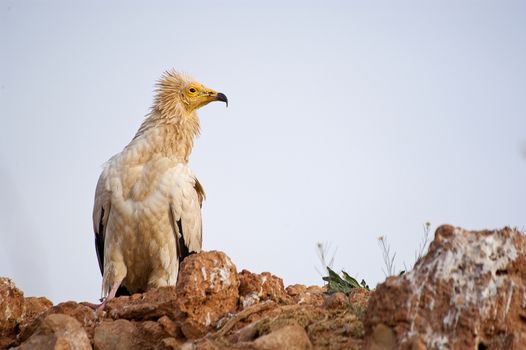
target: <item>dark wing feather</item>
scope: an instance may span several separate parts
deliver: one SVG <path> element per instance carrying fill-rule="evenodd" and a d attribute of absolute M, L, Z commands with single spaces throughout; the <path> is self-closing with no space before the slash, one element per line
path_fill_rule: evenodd
<path fill-rule="evenodd" d="M 180 192 L 175 196 L 174 200 L 190 201 L 185 205 L 170 205 L 170 213 L 172 225 L 174 231 L 177 248 L 177 255 L 180 262 L 189 255 L 201 251 L 202 233 L 202 226 L 200 209 L 205 198 L 205 193 L 203 187 L 196 178 L 192 178 L 194 194 L 199 206 L 197 207 L 192 207 L 192 201 L 182 193 L 185 191 Z M 183 212 L 176 212 L 175 207 L 185 208 L 190 217 Z M 187 221 L 184 221 L 185 216 Z"/>
<path fill-rule="evenodd" d="M 93 225 L 95 236 L 95 247 L 99 266 L 102 276 L 104 273 L 104 261 L 105 239 L 106 228 L 111 208 L 111 196 L 105 185 L 105 173 L 103 172 L 100 177 L 97 184 L 93 214 Z M 130 295 L 129 291 L 127 290 L 125 286 L 121 285 L 116 292 L 116 296 Z"/>
<path fill-rule="evenodd" d="M 101 273 L 103 276 L 104 270 L 104 254 L 105 228 L 103 222 L 104 213 L 104 209 L 102 207 L 101 210 L 101 217 L 99 221 L 99 226 L 97 231 L 95 231 L 95 245 L 98 262 Z"/>
<path fill-rule="evenodd" d="M 178 255 L 179 259 L 180 262 L 189 255 L 195 252 L 190 252 L 189 249 L 184 240 L 183 233 L 183 228 L 181 219 L 176 221 L 178 233 L 177 248 Z"/>
<path fill-rule="evenodd" d="M 195 179 L 195 183 L 194 188 L 196 191 L 197 192 L 200 206 L 202 207 L 202 202 L 206 199 L 206 195 L 203 187 L 196 177 Z"/>
<path fill-rule="evenodd" d="M 106 175 L 104 171 L 99 178 L 96 189 L 93 213 L 93 227 L 95 235 L 95 246 L 100 270 L 102 275 L 104 273 L 104 255 L 105 233 L 108 220 L 111 208 L 111 196 L 110 192 L 106 187 Z"/>

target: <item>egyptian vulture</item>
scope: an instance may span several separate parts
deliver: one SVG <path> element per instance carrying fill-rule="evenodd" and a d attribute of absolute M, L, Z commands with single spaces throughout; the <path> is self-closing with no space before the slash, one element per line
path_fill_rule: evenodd
<path fill-rule="evenodd" d="M 111 158 L 104 166 L 96 187 L 93 217 L 96 250 L 100 269 L 103 276 L 102 294 L 105 298 L 101 308 L 125 288 L 130 293 L 142 292 L 155 287 L 174 285 L 177 280 L 179 264 L 188 254 L 201 251 L 202 235 L 201 204 L 205 196 L 203 188 L 188 166 L 188 162 L 194 139 L 200 133 L 199 120 L 196 110 L 213 101 L 222 101 L 228 104 L 226 96 L 194 81 L 185 75 L 172 70 L 165 73 L 158 83 L 153 106 L 133 139 L 122 151 Z"/>

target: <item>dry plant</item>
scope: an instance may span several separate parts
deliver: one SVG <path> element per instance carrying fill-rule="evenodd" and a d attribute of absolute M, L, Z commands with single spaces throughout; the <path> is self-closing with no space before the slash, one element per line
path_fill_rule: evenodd
<path fill-rule="evenodd" d="M 377 239 L 379 244 L 382 251 L 382 257 L 384 265 L 383 271 L 386 277 L 394 275 L 396 269 L 394 261 L 395 261 L 396 253 L 397 252 L 391 253 L 391 249 L 390 245 L 387 240 L 386 236 L 381 235 Z"/>
<path fill-rule="evenodd" d="M 332 248 L 330 243 L 326 242 L 318 242 L 316 245 L 316 252 L 321 265 L 321 270 L 315 267 L 316 271 L 323 277 L 328 268 L 332 268 L 334 261 L 337 249 L 336 248 Z"/>
<path fill-rule="evenodd" d="M 407 269 L 405 262 L 404 265 L 405 270 L 403 270 L 396 272 L 396 268 L 395 263 L 396 252 L 392 253 L 391 248 L 387 240 L 386 236 L 381 235 L 377 238 L 382 252 L 382 256 L 384 264 L 384 268 L 381 269 L 387 277 L 392 276 L 396 274 L 401 275 L 405 273 Z M 417 250 L 415 252 L 415 257 L 413 265 L 425 254 L 429 245 L 430 241 L 431 223 L 427 222 L 423 224 L 423 232 L 420 243 Z"/>
<path fill-rule="evenodd" d="M 426 222 L 423 226 L 423 235 L 422 235 L 420 244 L 417 251 L 415 251 L 415 257 L 413 265 L 413 268 L 416 263 L 424 254 L 427 250 L 429 243 L 431 223 L 430 222 Z"/>

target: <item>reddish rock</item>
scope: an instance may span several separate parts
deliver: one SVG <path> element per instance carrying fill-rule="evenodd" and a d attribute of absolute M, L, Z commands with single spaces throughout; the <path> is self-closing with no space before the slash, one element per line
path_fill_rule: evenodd
<path fill-rule="evenodd" d="M 254 349 L 261 350 L 278 350 L 282 349 L 295 350 L 304 350 L 311 349 L 312 345 L 304 328 L 296 324 L 285 326 L 266 335 L 260 337 L 253 342 Z"/>
<path fill-rule="evenodd" d="M 161 349 L 174 350 L 181 350 L 181 347 L 182 343 L 176 339 L 172 337 L 168 337 L 170 338 L 164 338 L 161 342 Z"/>
<path fill-rule="evenodd" d="M 159 348 L 166 347 L 170 344 L 175 344 L 169 340 L 162 342 L 170 337 L 160 323 L 152 321 L 136 322 L 121 319 L 119 320 L 104 320 L 95 328 L 93 340 L 94 348 L 99 350 L 126 349 L 134 350 Z"/>
<path fill-rule="evenodd" d="M 151 321 L 145 321 L 143 322 L 137 322 L 136 326 L 142 339 L 144 344 L 149 344 L 150 346 L 153 344 L 159 344 L 162 339 L 172 337 L 159 322 Z"/>
<path fill-rule="evenodd" d="M 166 316 L 162 316 L 158 321 L 159 324 L 167 334 L 171 337 L 177 338 L 178 337 L 182 337 L 182 333 L 181 333 L 180 329 L 175 322 Z"/>
<path fill-rule="evenodd" d="M 13 332 L 19 321 L 22 317 L 24 310 L 24 298 L 23 294 L 9 278 L 0 278 L 0 337 L 6 337 L 12 335 Z"/>
<path fill-rule="evenodd" d="M 286 288 L 286 293 L 287 291 L 288 295 L 292 297 L 297 304 L 297 302 L 296 297 L 302 295 L 306 293 L 307 289 L 308 288 L 304 285 L 300 284 L 293 284 L 295 285 L 291 285 Z"/>
<path fill-rule="evenodd" d="M 53 314 L 46 317 L 41 323 L 35 332 L 28 339 L 15 349 L 20 350 L 44 350 L 51 349 L 64 350 L 68 349 L 75 350 L 92 350 L 89 338 L 79 322 L 74 318 L 70 316 L 62 314 Z"/>
<path fill-rule="evenodd" d="M 24 313 L 22 317 L 18 322 L 18 327 L 19 332 L 17 336 L 17 344 L 27 339 L 36 329 L 40 323 L 45 317 L 47 311 L 52 307 L 52 303 L 47 298 L 39 297 L 29 297 L 24 299 Z M 26 332 L 26 329 L 31 328 L 31 332 Z"/>
<path fill-rule="evenodd" d="M 374 326 L 372 332 L 368 346 L 368 350 L 396 350 L 397 344 L 396 337 L 393 330 L 385 325 L 381 323 Z M 417 350 L 418 348 L 414 349 L 412 346 L 411 350 Z"/>
<path fill-rule="evenodd" d="M 363 345 L 362 341 L 364 333 L 363 324 L 357 316 L 348 310 L 347 312 L 343 311 L 337 312 L 327 312 L 326 318 L 313 323 L 307 327 L 308 334 L 315 349 L 362 349 Z"/>
<path fill-rule="evenodd" d="M 75 349 L 75 339 L 79 339 L 80 350 L 87 344 L 97 349 L 183 349 L 206 350 L 255 349 L 357 349 L 362 345 L 363 331 L 361 306 L 369 295 L 360 292 L 331 296 L 324 308 L 325 289 L 317 286 L 306 287 L 299 285 L 291 286 L 285 290 L 281 279 L 268 273 L 254 274 L 247 271 L 238 274 L 235 267 L 227 256 L 219 252 L 204 252 L 190 256 L 182 263 L 177 287 L 163 287 L 127 297 L 116 298 L 108 302 L 104 315 L 96 315 L 92 308 L 75 302 L 64 302 L 53 307 L 45 298 L 23 298 L 23 294 L 10 284 L 2 290 L 5 296 L 0 302 L 9 301 L 13 305 L 22 307 L 11 320 L 8 313 L 3 314 L 9 337 L 0 338 L 0 348 L 19 345 L 19 349 Z M 254 298 L 253 305 L 243 304 L 251 294 Z"/>
<path fill-rule="evenodd" d="M 341 292 L 338 292 L 333 294 L 326 296 L 324 303 L 324 307 L 330 309 L 335 309 L 347 307 L 349 304 L 349 299 L 345 294 Z"/>
<path fill-rule="evenodd" d="M 181 347 L 181 349 L 186 350 L 230 350 L 230 348 L 228 347 L 223 346 L 209 339 L 203 339 L 205 340 L 198 342 L 200 343 L 192 344 L 188 344 L 185 346 Z"/>
<path fill-rule="evenodd" d="M 154 289 L 141 294 L 135 294 L 131 296 L 125 296 L 116 298 L 108 302 L 107 307 L 107 313 L 111 318 L 116 319 L 122 318 L 130 320 L 156 320 L 161 317 L 166 316 L 172 319 L 177 318 L 178 312 L 175 301 L 177 297 L 176 287 L 171 286 Z"/>
<path fill-rule="evenodd" d="M 50 309 L 53 305 L 51 301 L 44 297 L 27 297 L 24 301 L 24 315 L 23 317 L 25 321 L 30 321 L 34 319 L 46 311 Z"/>
<path fill-rule="evenodd" d="M 287 287 L 286 290 L 287 294 L 292 298 L 294 303 L 318 306 L 322 306 L 324 303 L 324 297 L 325 289 L 321 287 L 317 286 L 313 286 L 307 287 L 303 285 L 296 284 Z"/>
<path fill-rule="evenodd" d="M 245 308 L 261 301 L 270 300 L 274 301 L 278 303 L 288 304 L 292 303 L 292 300 L 285 290 L 282 279 L 266 272 L 259 274 L 252 273 L 246 270 L 244 270 L 238 275 L 240 283 L 239 287 L 240 303 L 242 308 Z"/>
<path fill-rule="evenodd" d="M 36 298 L 34 297 L 24 298 L 23 292 L 19 290 L 11 280 L 7 278 L 0 278 L 0 349 L 18 344 L 17 335 L 26 325 L 31 323 L 41 314 L 53 305 L 47 298 Z"/>
<path fill-rule="evenodd" d="M 325 287 L 319 286 L 317 285 L 307 286 L 307 292 L 313 294 L 322 294 L 327 292 L 327 288 Z"/>
<path fill-rule="evenodd" d="M 349 298 L 350 304 L 353 309 L 360 314 L 364 314 L 368 306 L 370 297 L 373 292 L 367 289 L 363 288 L 353 288 L 349 294 Z"/>
<path fill-rule="evenodd" d="M 95 328 L 94 333 L 93 345 L 95 350 L 116 350 L 123 349 L 121 350 L 130 349 L 128 350 L 140 349 L 147 344 L 142 344 L 142 339 L 137 336 L 138 330 L 136 326 L 130 321 L 123 319 L 113 321 L 107 320 L 102 322 Z"/>
<path fill-rule="evenodd" d="M 235 265 L 231 261 L 223 252 L 212 251 L 189 255 L 181 265 L 177 286 L 176 307 L 183 315 L 181 326 L 183 334 L 190 339 L 198 338 L 214 328 L 218 320 L 228 313 L 234 311 L 237 306 L 239 281 Z"/>
<path fill-rule="evenodd" d="M 57 305 L 47 309 L 43 312 L 40 313 L 38 317 L 34 317 L 25 322 L 22 323 L 20 327 L 20 332 L 18 336 L 19 341 L 23 342 L 24 341 L 31 336 L 40 325 L 49 315 L 56 314 L 62 314 L 70 316 L 74 318 L 88 331 L 88 335 L 92 335 L 92 329 L 95 324 L 96 318 L 94 311 L 90 308 L 72 301 L 68 301 Z"/>
<path fill-rule="evenodd" d="M 275 331 L 285 326 L 292 325 L 299 325 L 304 328 L 308 329 L 312 325 L 328 318 L 330 315 L 325 309 L 309 305 L 286 305 L 271 309 L 259 316 L 259 320 L 251 322 L 253 327 L 257 330 L 256 336 L 258 337 Z"/>
<path fill-rule="evenodd" d="M 401 276 L 389 278 L 377 288 L 371 297 L 365 321 L 368 348 L 373 350 L 380 340 L 390 342 L 391 333 L 396 340 L 396 349 L 526 349 L 526 252 L 526 236 L 518 231 L 507 228 L 495 231 L 468 231 L 450 226 L 440 226 L 436 232 L 428 253 L 417 262 L 413 270 Z M 381 340 L 378 334 L 383 335 Z"/>
<path fill-rule="evenodd" d="M 96 318 L 94 311 L 90 308 L 81 304 L 79 304 L 73 301 L 68 301 L 56 305 L 48 310 L 45 314 L 50 314 L 59 313 L 68 315 L 74 318 L 81 323 L 84 327 L 88 327 L 92 326 L 95 322 Z"/>
<path fill-rule="evenodd" d="M 363 311 L 359 308 L 349 303 L 349 298 L 345 294 L 339 293 L 335 293 L 328 298 L 324 307 L 313 307 L 313 310 L 322 310 L 325 312 L 319 316 L 311 318 L 311 322 L 306 328 L 314 348 L 319 349 L 362 349 L 363 344 L 362 341 L 364 335 L 364 331 L 362 319 Z"/>

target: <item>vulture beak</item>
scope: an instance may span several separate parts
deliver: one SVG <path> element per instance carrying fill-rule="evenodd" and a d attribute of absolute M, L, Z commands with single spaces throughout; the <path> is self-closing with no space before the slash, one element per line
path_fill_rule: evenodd
<path fill-rule="evenodd" d="M 217 101 L 221 101 L 226 103 L 226 107 L 228 107 L 228 100 L 225 94 L 219 92 L 219 93 L 216 94 L 215 100 Z"/>

